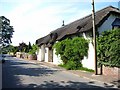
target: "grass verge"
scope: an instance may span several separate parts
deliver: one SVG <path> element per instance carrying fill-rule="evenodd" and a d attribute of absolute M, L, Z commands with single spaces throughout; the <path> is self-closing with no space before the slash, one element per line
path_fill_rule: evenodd
<path fill-rule="evenodd" d="M 74 70 L 80 70 L 90 72 L 94 72 L 94 70 L 86 68 L 87 67 L 80 67 Z M 67 65 L 61 64 L 59 65 L 57 65 L 64 68 L 68 70 L 66 66 Z"/>

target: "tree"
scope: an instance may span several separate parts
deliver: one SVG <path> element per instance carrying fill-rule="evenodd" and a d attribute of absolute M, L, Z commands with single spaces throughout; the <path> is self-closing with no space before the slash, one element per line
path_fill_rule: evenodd
<path fill-rule="evenodd" d="M 26 43 L 22 42 L 21 44 L 20 42 L 18 47 L 20 52 L 27 52 L 28 45 Z"/>
<path fill-rule="evenodd" d="M 28 53 L 32 48 L 31 43 L 29 41 L 28 48 Z"/>
<path fill-rule="evenodd" d="M 11 45 L 7 45 L 9 46 L 5 47 L 5 49 L 7 53 L 11 53 L 15 54 L 18 50 L 15 46 Z"/>
<path fill-rule="evenodd" d="M 14 31 L 13 28 L 13 26 L 10 26 L 10 20 L 3 16 L 0 16 L 0 49 L 1 49 L 0 52 L 3 53 L 1 51 L 4 51 L 2 49 L 7 46 L 11 43 L 12 43 L 11 39 Z"/>

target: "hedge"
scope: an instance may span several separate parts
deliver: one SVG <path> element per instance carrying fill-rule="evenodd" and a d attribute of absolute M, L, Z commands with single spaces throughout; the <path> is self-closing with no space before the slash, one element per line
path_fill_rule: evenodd
<path fill-rule="evenodd" d="M 111 30 L 105 31 L 103 32 L 102 35 L 97 38 L 97 51 L 98 63 L 102 64 L 106 66 L 115 67 L 120 67 L 120 29 L 113 29 L 115 30 Z"/>

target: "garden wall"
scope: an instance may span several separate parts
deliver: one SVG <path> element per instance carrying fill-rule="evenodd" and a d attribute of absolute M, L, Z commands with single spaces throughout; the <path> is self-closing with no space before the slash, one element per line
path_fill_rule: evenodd
<path fill-rule="evenodd" d="M 119 77 L 120 76 L 119 73 L 120 75 L 120 68 L 114 67 L 103 66 L 103 74 L 106 75 L 112 76 Z M 119 75 L 119 76 L 118 76 L 118 75 Z"/>

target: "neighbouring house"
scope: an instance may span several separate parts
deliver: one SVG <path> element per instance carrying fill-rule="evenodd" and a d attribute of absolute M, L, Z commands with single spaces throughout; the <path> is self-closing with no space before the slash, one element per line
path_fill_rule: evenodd
<path fill-rule="evenodd" d="M 52 49 L 52 46 L 58 41 L 64 40 L 65 38 L 69 37 L 82 36 L 86 39 L 88 39 L 90 40 L 88 53 L 88 57 L 84 57 L 84 59 L 82 61 L 83 67 L 86 67 L 90 69 L 95 69 L 94 56 L 94 48 L 92 42 L 92 16 L 91 14 L 87 16 L 73 22 L 67 25 L 61 27 L 51 32 L 47 35 L 43 37 L 36 40 L 36 44 L 40 47 L 39 50 L 39 51 L 37 56 L 39 61 L 41 61 L 50 62 L 54 64 L 59 64 L 63 62 L 60 59 L 60 57 L 55 55 L 55 50 Z M 95 19 L 96 31 L 99 36 L 103 31 L 108 30 L 110 30 L 114 28 L 120 28 L 120 11 L 119 9 L 112 6 L 109 6 L 100 10 L 95 13 Z"/>

